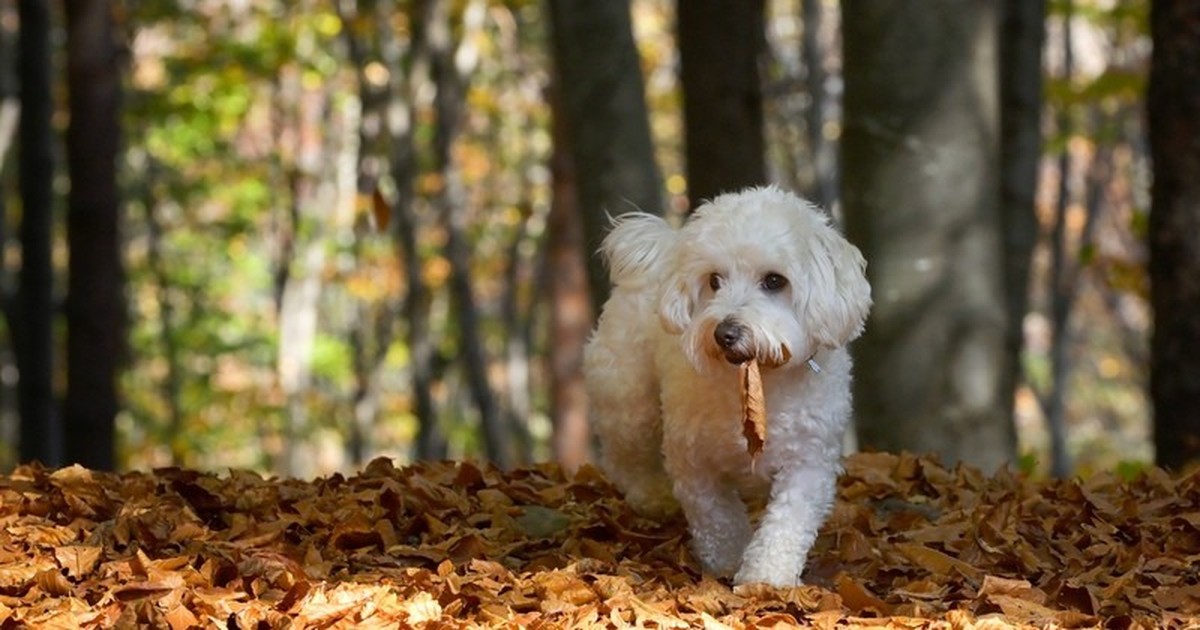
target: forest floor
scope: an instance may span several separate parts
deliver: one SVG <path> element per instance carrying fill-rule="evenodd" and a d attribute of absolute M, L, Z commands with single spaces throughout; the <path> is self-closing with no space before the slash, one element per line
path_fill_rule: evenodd
<path fill-rule="evenodd" d="M 175 469 L 116 475 L 73 467 L 54 471 L 25 466 L 0 479 L 0 628 L 157 627 L 165 628 L 600 627 L 819 628 L 1198 627 L 1200 610 L 1200 475 L 1173 477 L 1154 469 L 1129 482 L 1102 476 L 1083 482 L 1031 482 L 1005 472 L 989 477 L 968 468 L 946 469 L 932 460 L 904 455 L 864 454 L 848 458 L 837 505 L 810 557 L 805 586 L 787 589 L 736 587 L 702 575 L 688 554 L 684 522 L 655 523 L 635 516 L 593 468 L 568 479 L 553 465 L 505 472 L 486 466 L 448 462 L 397 468 L 381 458 L 354 477 L 335 476 L 308 482 L 268 479 L 240 470 L 218 475 Z"/>

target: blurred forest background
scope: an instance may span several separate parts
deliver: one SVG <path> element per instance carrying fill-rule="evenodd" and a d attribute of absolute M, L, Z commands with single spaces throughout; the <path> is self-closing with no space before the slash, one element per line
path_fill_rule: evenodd
<path fill-rule="evenodd" d="M 61 3 L 7 0 L 0 4 L 0 131 L 4 329 L 0 344 L 0 469 L 26 459 L 126 469 L 157 467 L 248 468 L 301 477 L 352 470 L 371 458 L 486 458 L 505 464 L 556 459 L 573 468 L 587 458 L 586 410 L 578 356 L 606 287 L 592 255 L 608 214 L 638 207 L 676 217 L 724 188 L 769 181 L 803 194 L 834 213 L 870 260 L 878 316 L 860 343 L 860 436 L 867 446 L 933 448 L 986 465 L 1013 459 L 1038 475 L 1134 468 L 1154 460 L 1149 381 L 1151 324 L 1147 244 L 1152 176 L 1145 112 L 1151 53 L 1150 0 L 995 1 L 967 11 L 950 2 L 881 3 L 868 0 L 671 1 L 397 0 L 71 0 Z M 1007 371 L 999 354 L 981 359 L 1008 386 L 987 400 L 998 435 L 944 425 L 941 410 L 955 405 L 915 385 L 877 401 L 871 394 L 917 375 L 967 370 L 934 340 L 892 346 L 898 250 L 940 231 L 959 198 L 994 250 L 1015 239 L 1030 255 L 974 260 L 981 241 L 951 231 L 947 267 L 983 269 L 963 285 L 1017 296 L 1018 310 L 991 309 L 982 348 L 1010 348 L 1019 361 Z M 994 129 L 982 139 L 948 129 L 919 141 L 969 143 L 964 169 L 919 198 L 921 162 L 898 166 L 900 182 L 885 186 L 877 123 L 903 107 L 953 123 L 966 111 Z M 901 445 L 872 428 L 885 408 L 947 438 Z M 1034 133 L 1023 137 L 1027 175 L 1014 175 L 1002 156 L 1013 111 L 1024 111 Z M 983 87 L 965 102 L 931 95 L 937 85 Z M 965 324 L 923 319 L 933 339 L 954 338 Z M 929 59 L 970 61 L 959 76 Z M 973 300 L 951 292 L 947 309 Z M 950 439 L 977 444 L 957 452 Z"/>

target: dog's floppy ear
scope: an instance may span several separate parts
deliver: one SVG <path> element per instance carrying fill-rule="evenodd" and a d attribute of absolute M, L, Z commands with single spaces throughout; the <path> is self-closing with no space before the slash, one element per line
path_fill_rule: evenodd
<path fill-rule="evenodd" d="M 603 242 L 600 250 L 610 270 L 610 278 L 614 285 L 638 286 L 646 282 L 654 282 L 663 276 L 670 259 L 675 255 L 676 232 L 663 218 L 645 213 L 634 212 L 622 215 L 613 220 L 612 229 Z M 659 305 L 659 314 L 663 328 L 673 333 L 679 333 L 688 325 L 698 294 L 681 273 L 676 272 L 664 279 Z"/>
<path fill-rule="evenodd" d="M 698 300 L 699 292 L 694 279 L 688 278 L 682 270 L 673 274 L 664 281 L 659 302 L 659 316 L 662 327 L 669 333 L 676 334 L 683 332 L 690 322 L 692 317 L 692 313 Z"/>
<path fill-rule="evenodd" d="M 830 348 L 842 346 L 860 335 L 872 303 L 870 286 L 865 275 L 866 262 L 858 248 L 851 244 L 832 227 L 823 223 L 815 230 L 808 254 L 807 271 L 799 276 L 808 278 L 807 290 L 798 291 L 795 298 L 815 343 Z"/>
<path fill-rule="evenodd" d="M 675 232 L 661 217 L 640 212 L 631 212 L 619 216 L 612 220 L 611 230 L 602 243 L 600 252 L 610 272 L 610 281 L 615 285 L 634 285 L 657 278 L 674 242 Z"/>

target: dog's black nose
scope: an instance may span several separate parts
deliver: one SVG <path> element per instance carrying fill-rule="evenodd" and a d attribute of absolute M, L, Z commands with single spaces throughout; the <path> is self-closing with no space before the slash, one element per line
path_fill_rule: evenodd
<path fill-rule="evenodd" d="M 720 322 L 716 327 L 714 331 L 714 337 L 718 345 L 725 349 L 731 349 L 741 340 L 746 330 L 743 325 L 734 320 L 727 319 Z"/>

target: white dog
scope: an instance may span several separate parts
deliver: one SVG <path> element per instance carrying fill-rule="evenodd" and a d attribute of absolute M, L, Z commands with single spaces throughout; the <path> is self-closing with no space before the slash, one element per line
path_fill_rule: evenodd
<path fill-rule="evenodd" d="M 844 345 L 859 335 L 872 302 L 862 254 L 831 227 L 825 215 L 808 202 L 771 186 L 720 196 L 699 207 L 678 231 L 656 216 L 636 212 L 619 217 L 601 247 L 615 287 L 586 350 L 585 367 L 591 418 L 601 446 L 601 466 L 640 514 L 665 517 L 682 507 L 692 533 L 693 551 L 707 573 L 733 577 L 736 583 L 764 582 L 776 586 L 797 585 L 817 532 L 833 506 L 843 433 L 851 414 L 851 359 Z M 752 463 L 743 434 L 738 364 L 752 359 L 777 367 L 763 369 L 768 426 L 764 452 Z M 756 531 L 752 527 L 743 498 L 769 489 L 767 508 Z"/>

